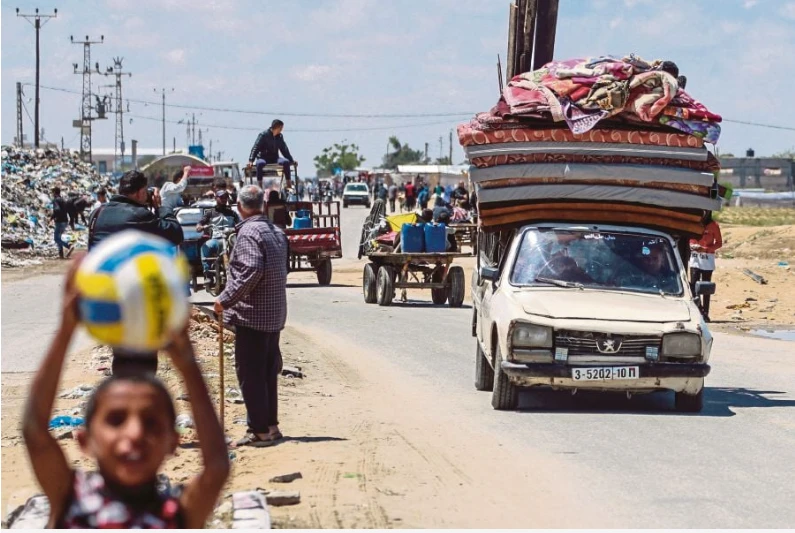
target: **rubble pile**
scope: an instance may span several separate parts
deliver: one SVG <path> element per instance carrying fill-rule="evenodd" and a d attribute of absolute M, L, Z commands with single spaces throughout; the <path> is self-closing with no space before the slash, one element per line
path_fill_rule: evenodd
<path fill-rule="evenodd" d="M 27 255 L 35 255 L 41 257 L 57 257 L 57 248 L 53 239 L 52 204 L 51 189 L 59 185 L 65 198 L 72 194 L 91 194 L 103 186 L 110 190 L 110 183 L 97 172 L 91 164 L 80 160 L 77 154 L 42 149 L 34 150 L 2 146 L 2 208 L 1 212 L 2 246 L 4 250 L 25 250 Z M 69 229 L 64 234 L 64 241 L 77 242 L 78 246 L 87 244 L 85 227 L 76 225 L 76 232 Z M 2 266 L 11 266 L 12 261 L 4 261 Z"/>

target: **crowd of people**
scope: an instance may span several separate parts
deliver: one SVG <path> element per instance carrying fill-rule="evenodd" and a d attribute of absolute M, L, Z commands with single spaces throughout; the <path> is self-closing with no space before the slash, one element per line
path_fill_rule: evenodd
<path fill-rule="evenodd" d="M 25 411 L 23 434 L 36 476 L 51 504 L 50 527 L 202 527 L 213 509 L 230 470 L 225 437 L 211 401 L 186 329 L 175 335 L 165 352 L 182 376 L 189 395 L 203 459 L 202 471 L 177 494 L 164 493 L 156 489 L 158 469 L 177 445 L 174 402 L 157 376 L 159 352 L 140 353 L 113 346 L 111 376 L 101 382 L 86 405 L 85 427 L 77 433 L 82 450 L 97 461 L 97 472 L 83 472 L 71 466 L 48 426 L 69 343 L 79 320 L 74 274 L 84 256 L 75 257 L 66 279 L 59 329 L 32 384 Z M 284 232 L 290 221 L 276 216 L 285 200 L 274 190 L 266 201 L 261 185 L 249 185 L 236 189 L 215 184 L 212 193 L 217 205 L 204 214 L 196 230 L 210 230 L 211 237 L 202 248 L 205 273 L 209 272 L 208 258 L 216 254 L 227 230 L 237 234 L 228 269 L 228 283 L 214 302 L 214 311 L 235 329 L 235 368 L 247 413 L 247 430 L 235 446 L 269 446 L 283 439 L 278 416 L 278 377 L 283 366 L 279 339 L 287 318 L 286 282 L 289 244 Z M 68 258 L 75 249 L 60 238 L 67 226 L 82 220 L 89 232 L 89 252 L 110 236 L 132 229 L 161 237 L 179 247 L 184 233 L 173 211 L 181 206 L 190 168 L 185 167 L 160 189 L 148 187 L 147 178 L 136 169 L 122 175 L 116 194 L 109 197 L 104 188 L 96 192 L 96 199 L 87 196 L 63 198 L 58 187 L 53 189 L 54 236 L 62 258 Z M 425 221 L 446 223 L 466 220 L 477 203 L 463 180 L 454 188 L 437 185 L 432 189 L 419 177 L 406 183 L 379 183 L 372 194 L 387 204 L 390 211 L 418 211 Z M 703 237 L 690 241 L 690 280 L 694 294 L 696 281 L 710 281 L 715 267 L 715 252 L 722 244 L 719 225 L 709 217 Z M 284 163 L 287 177 L 293 160 L 281 134 L 283 123 L 277 120 L 255 142 L 250 163 L 256 165 L 261 184 L 263 164 Z M 664 267 L 665 255 L 655 247 L 644 259 L 644 268 L 653 273 Z M 316 194 L 313 184 L 306 188 L 298 181 L 297 195 Z M 700 302 L 705 318 L 709 321 L 709 295 Z"/>

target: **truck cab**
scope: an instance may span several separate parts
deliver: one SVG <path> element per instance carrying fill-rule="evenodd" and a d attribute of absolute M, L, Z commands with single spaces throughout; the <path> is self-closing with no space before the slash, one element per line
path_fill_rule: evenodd
<path fill-rule="evenodd" d="M 677 249 L 677 240 L 669 234 L 644 227 L 566 223 L 531 224 L 509 232 L 489 234 L 482 239 L 472 283 L 473 333 L 477 340 L 476 359 L 476 389 L 492 391 L 492 404 L 495 409 L 517 408 L 519 388 L 550 387 L 554 389 L 615 391 L 633 394 L 665 390 L 674 390 L 677 410 L 691 412 L 702 410 L 704 379 L 708 374 L 712 337 L 688 284 L 685 267 Z M 714 283 L 698 282 L 695 293 L 714 293 Z"/>

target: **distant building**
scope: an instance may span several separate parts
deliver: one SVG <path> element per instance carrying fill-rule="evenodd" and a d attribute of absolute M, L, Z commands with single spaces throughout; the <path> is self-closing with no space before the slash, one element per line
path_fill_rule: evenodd
<path fill-rule="evenodd" d="M 760 157 L 754 157 L 754 151 L 749 149 L 747 157 L 720 157 L 721 168 L 719 182 L 724 183 L 730 183 L 734 189 L 750 188 L 763 189 L 770 191 L 791 191 L 795 186 L 794 180 L 795 172 L 795 160 L 782 158 Z"/>

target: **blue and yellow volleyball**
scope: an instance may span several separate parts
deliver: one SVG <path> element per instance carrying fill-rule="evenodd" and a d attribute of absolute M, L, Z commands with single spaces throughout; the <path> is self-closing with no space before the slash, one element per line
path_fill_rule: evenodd
<path fill-rule="evenodd" d="M 189 267 L 183 256 L 175 253 L 175 246 L 161 237 L 133 230 L 127 230 L 104 240 L 89 253 L 79 267 L 75 280 L 80 299 L 79 304 L 81 321 L 91 335 L 102 343 L 134 351 L 148 351 L 162 349 L 173 334 L 185 327 L 189 314 L 189 303 L 186 296 L 186 288 L 189 278 Z"/>

